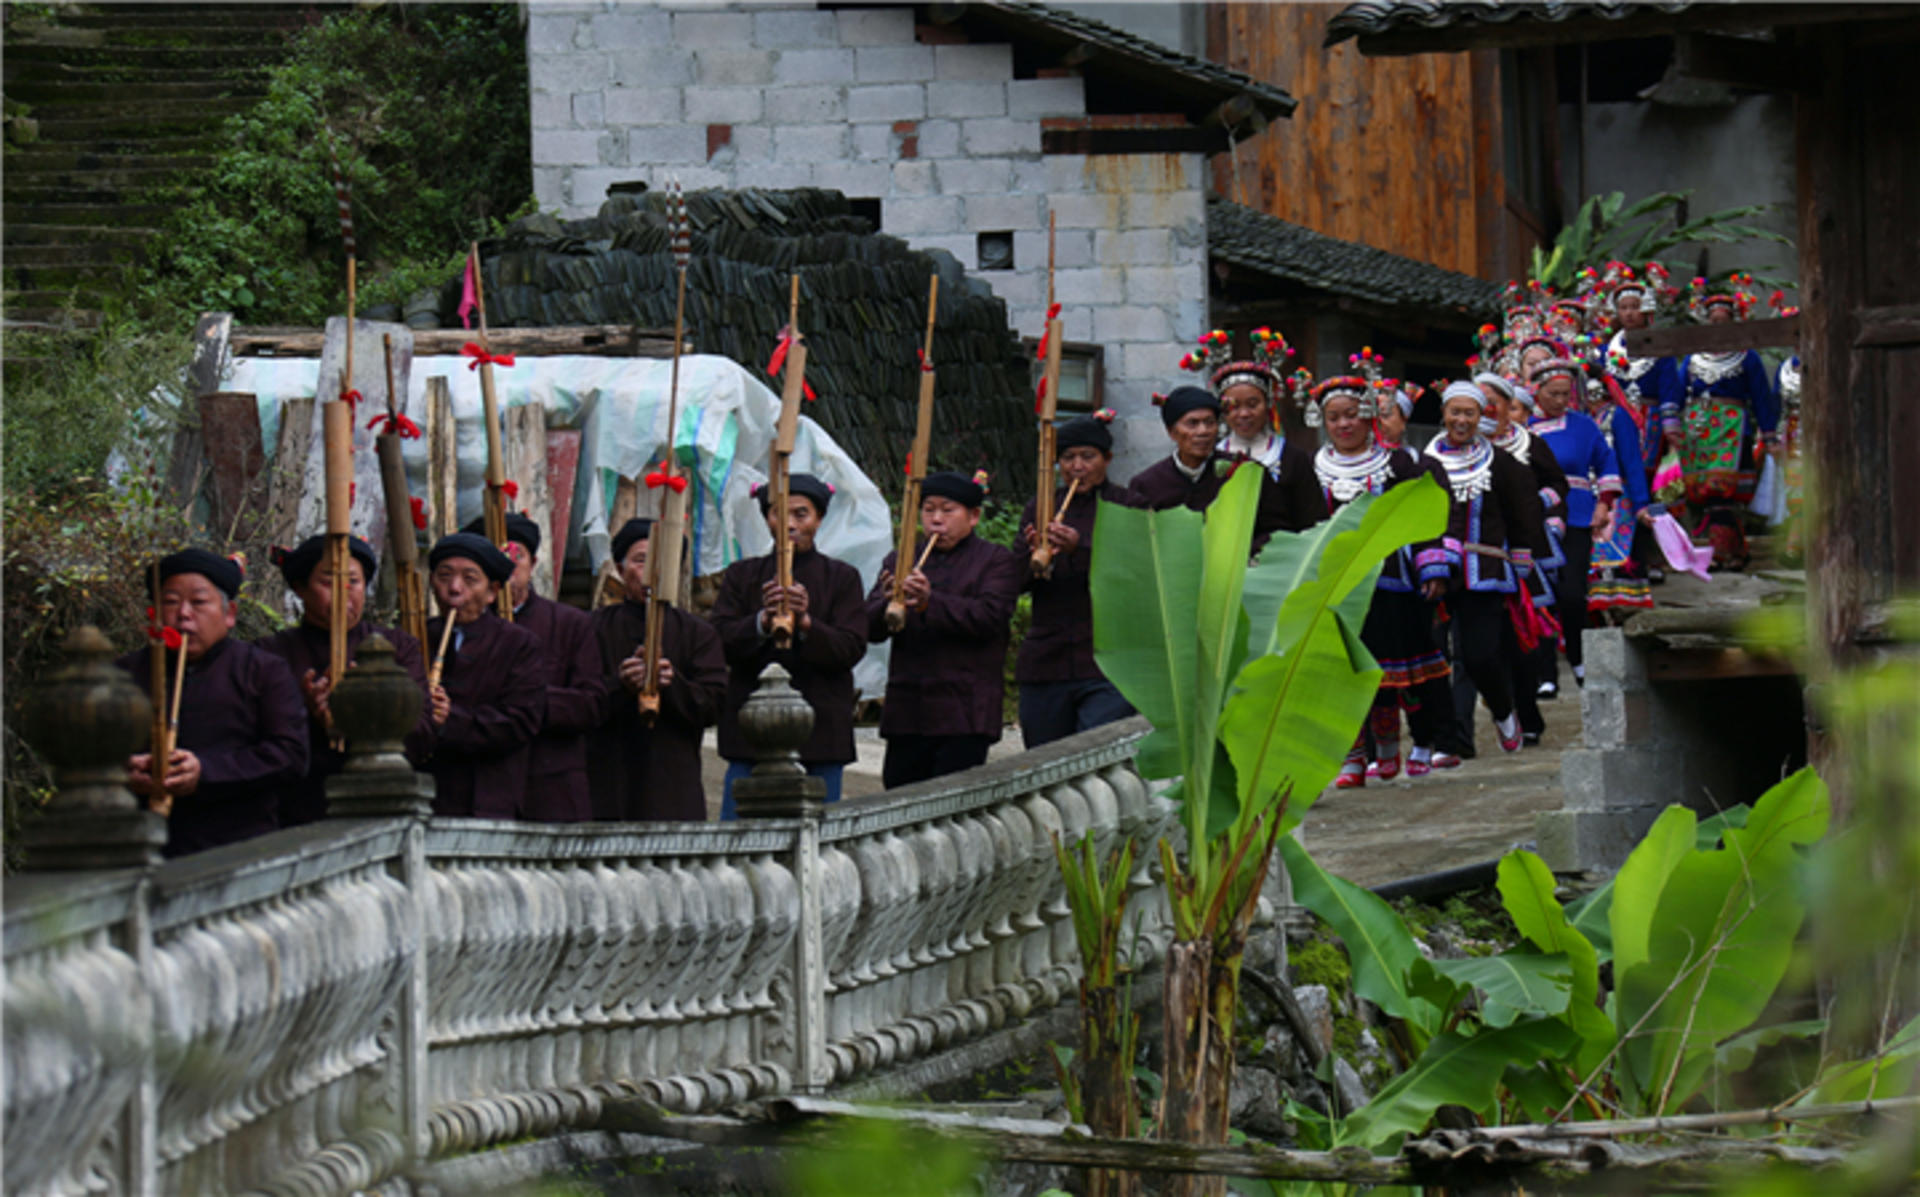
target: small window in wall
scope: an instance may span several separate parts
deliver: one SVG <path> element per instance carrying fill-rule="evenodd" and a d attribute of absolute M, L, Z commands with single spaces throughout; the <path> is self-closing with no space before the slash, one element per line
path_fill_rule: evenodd
<path fill-rule="evenodd" d="M 1104 348 L 1100 344 L 1066 341 L 1063 345 L 1057 410 L 1068 413 L 1092 412 L 1103 406 L 1104 372 Z M 1044 360 L 1032 358 L 1031 383 L 1036 389 L 1044 372 Z M 1037 352 L 1038 339 L 1024 337 L 1023 342 L 1029 355 Z"/>
<path fill-rule="evenodd" d="M 876 232 L 882 228 L 883 215 L 882 201 L 878 198 L 848 198 L 850 215 L 868 220 Z"/>
<path fill-rule="evenodd" d="M 1016 268 L 1014 253 L 1014 240 L 1012 231 L 981 232 L 977 236 L 977 269 L 984 271 L 993 270 L 1011 270 Z"/>

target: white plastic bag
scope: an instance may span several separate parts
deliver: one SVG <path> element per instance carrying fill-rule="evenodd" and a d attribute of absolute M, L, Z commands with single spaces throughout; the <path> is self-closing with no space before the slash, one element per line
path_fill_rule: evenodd
<path fill-rule="evenodd" d="M 1749 505 L 1750 510 L 1764 517 L 1768 526 L 1776 526 L 1785 522 L 1787 515 L 1786 497 L 1780 470 L 1773 455 L 1767 452 L 1763 457 L 1754 497 Z"/>

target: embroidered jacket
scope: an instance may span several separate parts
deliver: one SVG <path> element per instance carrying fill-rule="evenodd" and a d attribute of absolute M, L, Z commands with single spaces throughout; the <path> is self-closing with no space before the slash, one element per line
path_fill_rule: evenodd
<path fill-rule="evenodd" d="M 1738 354 L 1693 354 L 1685 359 L 1683 371 L 1687 403 L 1713 398 L 1731 400 L 1745 407 L 1761 432 L 1772 434 L 1777 427 L 1779 410 L 1777 397 L 1758 353 L 1750 348 Z M 1673 426 L 1677 427 L 1680 413 L 1676 410 L 1672 416 Z"/>
<path fill-rule="evenodd" d="M 1388 448 L 1377 443 L 1352 458 L 1337 453 L 1331 444 L 1321 446 L 1314 458 L 1314 470 L 1329 517 L 1362 493 L 1381 495 L 1397 484 L 1428 475 L 1444 490 L 1448 485 L 1448 475 L 1439 461 L 1415 456 L 1401 448 Z M 1437 551 L 1443 543 L 1437 539 L 1402 548 L 1386 559 L 1376 589 L 1400 592 L 1414 591 L 1421 582 L 1447 579 L 1449 566 Z"/>
<path fill-rule="evenodd" d="M 1539 491 L 1528 469 L 1509 453 L 1495 450 L 1483 437 L 1464 447 L 1454 447 L 1442 436 L 1429 443 L 1424 455 L 1442 465 L 1452 500 L 1447 530 L 1439 547 L 1416 554 L 1416 565 L 1424 575 L 1430 562 L 1443 562 L 1454 585 L 1478 592 L 1513 593 L 1517 569 L 1522 575 L 1533 567 L 1535 556 L 1548 552 Z"/>
<path fill-rule="evenodd" d="M 1562 468 L 1569 488 L 1566 503 L 1566 519 L 1571 527 L 1592 528 L 1597 499 L 1617 498 L 1623 491 L 1620 467 L 1606 436 L 1594 420 L 1579 411 L 1567 410 L 1558 418 L 1533 422 L 1528 429 L 1534 438 L 1545 445 Z"/>

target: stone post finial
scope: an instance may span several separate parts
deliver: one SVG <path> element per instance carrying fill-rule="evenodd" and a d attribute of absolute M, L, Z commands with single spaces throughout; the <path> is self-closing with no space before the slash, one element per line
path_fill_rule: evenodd
<path fill-rule="evenodd" d="M 148 697 L 112 661 L 114 649 L 96 627 L 87 624 L 72 632 L 64 646 L 66 662 L 37 687 L 26 709 L 25 731 L 30 744 L 51 763 L 57 791 L 39 818 L 28 821 L 22 832 L 28 870 L 74 870 L 140 867 L 157 862 L 166 837 L 164 819 L 141 808 L 127 784 L 127 758 L 148 745 L 153 711 Z"/>
<path fill-rule="evenodd" d="M 826 780 L 808 775 L 799 757 L 799 749 L 809 739 L 815 719 L 811 704 L 790 685 L 790 674 L 776 662 L 762 670 L 760 681 L 741 709 L 739 720 L 743 734 L 757 759 L 751 775 L 735 782 L 732 795 L 741 818 L 771 818 L 821 815 L 826 791 Z"/>
<path fill-rule="evenodd" d="M 346 740 L 348 756 L 341 772 L 327 779 L 328 817 L 396 817 L 430 813 L 433 790 L 431 778 L 415 772 L 404 756 L 404 740 L 417 724 L 426 699 L 417 682 L 397 663 L 392 643 L 376 634 L 366 639 L 357 649 L 354 663 L 333 691 L 328 703 L 336 732 Z"/>

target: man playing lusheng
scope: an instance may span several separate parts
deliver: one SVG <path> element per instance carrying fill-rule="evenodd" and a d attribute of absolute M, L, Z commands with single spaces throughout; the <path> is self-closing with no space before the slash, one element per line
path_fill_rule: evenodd
<path fill-rule="evenodd" d="M 168 701 L 179 652 L 187 659 L 180 695 L 178 736 L 164 768 L 157 771 L 148 752 L 129 759 L 129 788 L 158 810 L 170 806 L 164 853 L 172 857 L 250 838 L 276 829 L 282 792 L 302 778 L 307 766 L 307 718 L 298 685 L 284 661 L 254 645 L 232 638 L 243 571 L 234 561 L 195 547 L 164 557 L 158 564 L 159 587 L 154 595 L 157 629 L 172 629 L 180 643 L 167 654 Z M 143 649 L 120 658 L 116 663 L 144 686 L 150 678 L 150 651 Z"/>
<path fill-rule="evenodd" d="M 866 611 L 858 571 L 816 550 L 815 539 L 833 496 L 832 488 L 812 474 L 790 474 L 786 512 L 771 511 L 771 488 L 763 485 L 755 493 L 770 526 L 784 518 L 793 549 L 792 585 L 783 595 L 795 622 L 791 647 L 777 648 L 769 621 L 782 598 L 775 554 L 737 561 L 726 569 L 710 619 L 719 634 L 729 667 L 729 680 L 718 731 L 718 751 L 729 762 L 721 819 L 733 819 L 732 785 L 750 771 L 755 757 L 739 727 L 739 713 L 768 663 L 780 663 L 815 713 L 812 733 L 799 754 L 809 773 L 827 781 L 827 801 L 838 801 L 844 765 L 855 758 L 853 731 L 854 667 L 866 652 Z"/>
<path fill-rule="evenodd" d="M 501 548 L 515 567 L 507 584 L 514 609 L 513 623 L 531 632 L 542 647 L 546 671 L 546 719 L 532 746 L 522 818 L 541 822 L 585 821 L 591 818 L 586 765 L 586 735 L 601 723 L 609 690 L 587 612 L 534 593 L 531 580 L 543 539 L 538 524 L 517 511 L 506 516 L 507 544 Z M 478 534 L 482 521 L 474 521 L 465 531 Z"/>
<path fill-rule="evenodd" d="M 913 569 L 903 582 L 908 609 L 904 629 L 894 634 L 884 622 L 895 569 L 901 567 L 891 552 L 883 563 L 881 578 L 867 600 L 867 635 L 872 642 L 893 641 L 881 735 L 888 741 L 882 780 L 889 789 L 981 765 L 1003 727 L 1004 671 L 1011 618 L 1020 588 L 1020 566 L 1010 551 L 974 536 L 985 494 L 984 477 L 942 472 L 928 476 L 922 484 L 921 527 L 934 544 L 924 566 Z"/>
<path fill-rule="evenodd" d="M 308 714 L 308 765 L 303 779 L 283 794 L 279 820 L 281 827 L 317 821 L 326 815 L 325 779 L 340 770 L 346 756 L 333 748 L 329 702 L 334 680 L 326 676 L 330 654 L 330 619 L 333 579 L 326 552 L 327 537 L 315 534 L 290 551 L 275 550 L 276 562 L 288 587 L 302 600 L 302 622 L 261 639 L 257 646 L 283 660 L 298 681 Z M 349 570 L 344 588 L 347 614 L 347 648 L 349 664 L 366 638 L 378 634 L 393 646 L 396 661 L 425 693 L 426 675 L 422 649 L 412 636 L 398 629 L 374 625 L 363 618 L 367 587 L 377 573 L 378 559 L 371 545 L 359 537 L 349 537 Z M 424 703 L 420 719 L 405 741 L 408 758 L 418 766 L 430 756 L 433 738 L 431 711 Z"/>
<path fill-rule="evenodd" d="M 639 714 L 638 697 L 647 681 L 644 648 L 650 615 L 648 567 L 654 521 L 641 518 L 629 520 L 614 537 L 611 548 L 627 596 L 623 602 L 596 610 L 591 617 L 604 675 L 616 683 L 602 724 L 589 738 L 589 777 L 593 818 L 605 820 L 703 821 L 708 817 L 699 756 L 703 730 L 717 721 L 728 681 L 719 635 L 706 621 L 671 606 L 663 607 L 658 666 L 659 710 L 655 724 L 648 726 Z"/>
<path fill-rule="evenodd" d="M 1100 670 L 1094 660 L 1090 576 L 1094 525 L 1102 502 L 1129 503 L 1129 491 L 1107 479 L 1113 449 L 1110 408 L 1059 426 L 1055 441 L 1060 469 L 1069 484 L 1077 483 L 1071 504 L 1060 506 L 1067 487 L 1056 493 L 1056 518 L 1043 532 L 1053 551 L 1050 575 L 1042 579 L 1033 573 L 1030 552 L 1043 533 L 1033 526 L 1037 504 L 1030 499 L 1020 521 L 1028 555 L 1021 557 L 1023 588 L 1032 594 L 1032 621 L 1017 656 L 1016 679 L 1020 688 L 1019 711 L 1024 743 L 1029 749 L 1133 714 L 1133 709 Z"/>
<path fill-rule="evenodd" d="M 428 623 L 428 639 L 437 652 L 448 619 L 455 621 L 440 682 L 429 690 L 430 711 L 437 728 L 431 767 L 437 790 L 433 806 L 435 814 L 502 819 L 519 817 L 526 789 L 532 742 L 544 723 L 546 663 L 536 636 L 494 614 L 498 589 L 513 575 L 512 561 L 482 536 L 461 532 L 444 537 L 429 553 L 432 587 L 443 613 Z"/>

